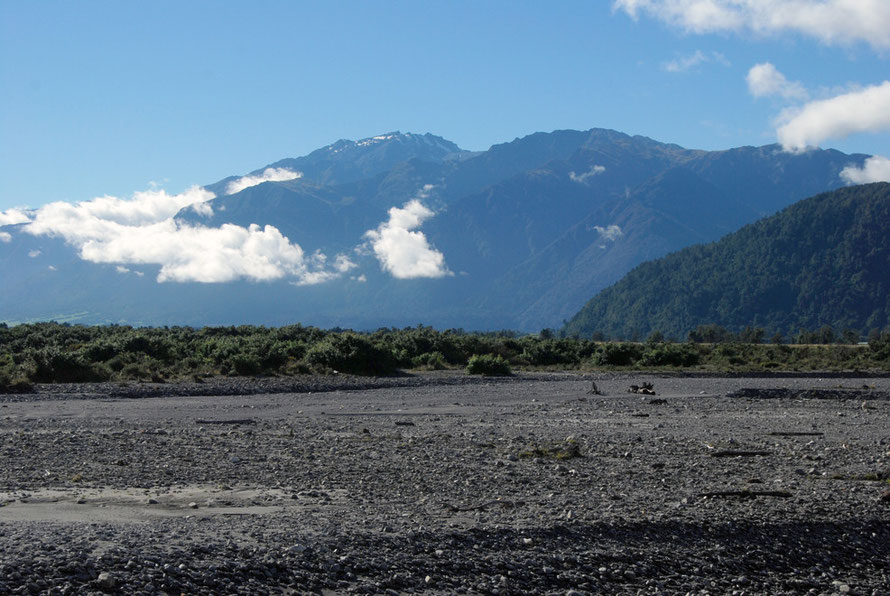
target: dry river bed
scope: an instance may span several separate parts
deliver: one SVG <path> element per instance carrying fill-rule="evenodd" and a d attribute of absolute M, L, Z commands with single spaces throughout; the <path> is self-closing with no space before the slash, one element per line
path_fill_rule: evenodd
<path fill-rule="evenodd" d="M 189 386 L 50 386 L 28 395 L 0 395 L 0 594 L 260 594 L 264 593 L 377 594 L 890 594 L 890 378 L 793 376 L 764 378 L 621 375 L 527 374 L 508 379 L 471 379 L 459 374 L 435 374 L 389 381 L 318 378 L 283 381 L 222 380 Z M 651 381 L 656 395 L 630 394 L 627 387 Z"/>

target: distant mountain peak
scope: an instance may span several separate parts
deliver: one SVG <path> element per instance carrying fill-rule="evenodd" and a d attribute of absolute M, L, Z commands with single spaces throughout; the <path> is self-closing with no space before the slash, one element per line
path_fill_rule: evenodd
<path fill-rule="evenodd" d="M 441 150 L 446 154 L 464 152 L 459 146 L 448 140 L 430 133 L 419 134 L 413 133 L 403 133 L 398 130 L 353 141 L 345 138 L 325 147 L 321 151 L 336 153 L 351 149 L 368 148 L 396 143 L 403 145 L 427 146 Z"/>
<path fill-rule="evenodd" d="M 344 184 L 367 178 L 389 171 L 398 164 L 416 159 L 424 162 L 439 163 L 469 154 L 454 143 L 443 138 L 429 133 L 419 134 L 394 131 L 357 140 L 341 139 L 301 157 L 283 159 L 252 172 L 251 175 L 259 175 L 268 168 L 289 170 L 301 173 L 305 180 L 326 185 Z M 215 192 L 223 190 L 222 181 L 206 187 Z"/>

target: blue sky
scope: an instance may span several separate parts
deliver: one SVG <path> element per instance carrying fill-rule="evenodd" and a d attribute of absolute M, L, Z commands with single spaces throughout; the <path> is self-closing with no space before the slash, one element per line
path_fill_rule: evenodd
<path fill-rule="evenodd" d="M 341 138 L 357 139 L 395 130 L 440 134 L 467 149 L 481 149 L 534 132 L 558 129 L 610 128 L 692 148 L 717 149 L 782 141 L 793 150 L 810 144 L 890 157 L 890 83 L 890 3 L 885 0 L 634 0 L 570 2 L 199 2 L 28 2 L 0 0 L 0 208 L 35 207 L 54 201 L 82 201 L 106 194 L 121 197 L 159 186 L 173 193 L 259 168 L 278 159 L 301 155 Z M 888 169 L 876 161 L 877 178 Z"/>

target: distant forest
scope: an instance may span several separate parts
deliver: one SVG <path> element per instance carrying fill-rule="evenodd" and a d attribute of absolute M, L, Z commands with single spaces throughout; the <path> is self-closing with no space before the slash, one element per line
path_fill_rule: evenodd
<path fill-rule="evenodd" d="M 880 183 L 840 189 L 798 202 L 775 215 L 745 227 L 715 243 L 693 246 L 637 267 L 620 281 L 596 295 L 562 330 L 569 336 L 632 339 L 658 332 L 680 338 L 702 325 L 717 324 L 739 334 L 750 328 L 762 328 L 768 338 L 778 333 L 794 340 L 801 335 L 827 343 L 838 333 L 851 341 L 888 328 L 890 318 L 890 184 Z"/>
<path fill-rule="evenodd" d="M 559 337 L 551 329 L 523 337 L 513 332 L 469 333 L 459 330 L 438 331 L 429 327 L 382 329 L 372 333 L 321 329 L 296 325 L 274 328 L 248 326 L 192 328 L 188 327 L 136 328 L 125 326 L 82 326 L 50 322 L 12 326 L 0 325 L 0 392 L 28 392 L 35 383 L 84 382 L 162 382 L 182 380 L 198 381 L 216 375 L 242 376 L 319 374 L 391 375 L 413 370 L 466 369 L 469 373 L 508 374 L 513 370 L 687 369 L 721 371 L 890 370 L 890 332 L 873 333 L 867 345 L 810 345 L 814 341 L 842 341 L 846 339 L 826 329 L 800 335 L 801 345 L 786 344 L 781 337 L 765 344 L 762 331 L 751 329 L 740 335 L 714 325 L 697 328 L 684 343 L 670 342 L 657 332 L 642 342 L 607 342 Z"/>

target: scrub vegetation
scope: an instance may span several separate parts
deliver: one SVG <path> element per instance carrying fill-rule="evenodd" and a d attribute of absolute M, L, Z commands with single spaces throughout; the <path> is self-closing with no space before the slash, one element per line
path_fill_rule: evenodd
<path fill-rule="evenodd" d="M 529 336 L 510 332 L 470 333 L 458 330 L 439 331 L 429 327 L 382 329 L 367 334 L 341 329 L 326 330 L 298 325 L 273 328 L 251 326 L 135 328 L 127 326 L 84 326 L 48 322 L 8 327 L 0 323 L 0 391 L 27 391 L 33 383 L 98 382 L 198 380 L 215 375 L 244 376 L 343 373 L 359 375 L 391 375 L 403 370 L 464 369 L 475 374 L 510 374 L 511 370 L 681 369 L 723 371 L 890 370 L 890 331 L 871 333 L 868 344 L 810 343 L 821 340 L 844 342 L 843 336 L 826 332 L 802 332 L 795 338 L 808 343 L 789 344 L 774 336 L 773 343 L 760 343 L 763 334 L 753 330 L 743 337 L 712 326 L 694 331 L 685 342 L 667 341 L 657 332 L 644 342 L 611 342 L 556 337 L 549 329 Z"/>

